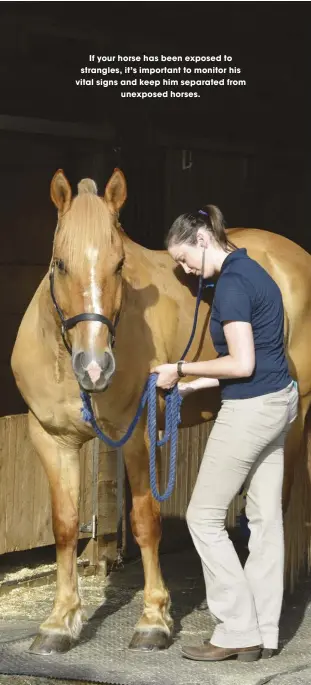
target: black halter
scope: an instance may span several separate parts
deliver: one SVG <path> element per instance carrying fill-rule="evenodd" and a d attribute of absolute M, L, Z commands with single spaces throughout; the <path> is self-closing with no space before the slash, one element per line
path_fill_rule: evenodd
<path fill-rule="evenodd" d="M 83 313 L 72 317 L 66 320 L 57 302 L 54 291 L 54 276 L 55 262 L 53 262 L 51 268 L 49 275 L 51 296 L 53 303 L 61 321 L 61 333 L 63 341 L 68 352 L 72 355 L 72 348 L 66 337 L 66 332 L 74 327 L 78 323 L 84 321 L 96 321 L 104 324 L 108 327 L 110 335 L 110 344 L 112 348 L 115 344 L 116 328 L 119 318 L 119 313 L 116 317 L 114 325 L 109 319 L 103 315 L 95 313 Z"/>

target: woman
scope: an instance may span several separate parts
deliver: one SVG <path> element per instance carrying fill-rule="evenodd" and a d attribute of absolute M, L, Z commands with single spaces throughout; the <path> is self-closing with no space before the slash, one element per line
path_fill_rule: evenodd
<path fill-rule="evenodd" d="M 188 273 L 217 278 L 210 320 L 210 332 L 218 358 L 208 361 L 159 365 L 151 371 L 158 373 L 157 386 L 168 390 L 176 384 L 181 376 L 198 376 L 195 381 L 179 384 L 180 393 L 187 394 L 203 387 L 220 386 L 222 403 L 207 444 L 196 483 L 187 512 L 187 521 L 193 541 L 202 561 L 209 610 L 218 621 L 210 641 L 196 647 L 183 647 L 183 656 L 197 660 L 216 661 L 232 657 L 249 661 L 272 655 L 278 646 L 278 634 L 283 592 L 284 549 L 282 507 L 282 490 L 285 435 L 297 414 L 298 395 L 295 382 L 290 377 L 284 350 L 284 313 L 281 293 L 277 285 L 267 272 L 242 249 L 238 249 L 227 237 L 222 214 L 217 207 L 209 205 L 203 210 L 178 217 L 167 235 L 166 246 L 173 259 Z M 243 569 L 224 526 L 229 504 L 245 482 L 247 490 L 246 513 L 250 527 L 249 556 Z"/>

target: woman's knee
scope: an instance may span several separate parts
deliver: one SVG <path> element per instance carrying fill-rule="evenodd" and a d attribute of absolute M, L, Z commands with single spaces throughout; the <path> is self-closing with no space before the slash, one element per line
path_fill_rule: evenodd
<path fill-rule="evenodd" d="M 226 515 L 226 510 L 213 507 L 203 506 L 205 507 L 198 507 L 190 501 L 186 514 L 186 518 L 187 524 L 190 530 L 202 528 L 204 529 L 204 534 L 208 535 L 210 531 L 211 533 L 224 528 Z"/>
<path fill-rule="evenodd" d="M 200 530 L 204 530 L 204 534 L 208 534 L 211 527 L 213 527 L 213 523 L 212 516 L 208 508 L 202 508 L 190 503 L 187 510 L 186 515 L 186 521 L 190 532 L 199 532 Z"/>

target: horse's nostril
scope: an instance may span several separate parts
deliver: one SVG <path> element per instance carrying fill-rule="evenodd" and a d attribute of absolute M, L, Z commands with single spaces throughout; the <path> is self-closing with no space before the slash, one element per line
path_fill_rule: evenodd
<path fill-rule="evenodd" d="M 77 365 L 79 366 L 80 370 L 85 371 L 90 363 L 90 356 L 84 352 L 82 352 L 77 355 Z"/>
<path fill-rule="evenodd" d="M 105 352 L 104 355 L 101 366 L 102 366 L 102 368 L 103 372 L 107 372 L 110 368 L 112 365 L 112 359 L 111 355 L 107 352 Z"/>
<path fill-rule="evenodd" d="M 73 359 L 72 361 L 74 372 L 78 374 L 82 374 L 86 369 L 87 365 L 91 362 L 91 358 L 87 359 L 87 355 L 83 352 L 80 352 L 73 355 Z"/>

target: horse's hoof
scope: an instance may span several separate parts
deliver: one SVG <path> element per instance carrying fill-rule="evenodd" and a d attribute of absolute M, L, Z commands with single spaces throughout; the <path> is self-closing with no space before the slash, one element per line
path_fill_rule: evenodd
<path fill-rule="evenodd" d="M 133 636 L 129 645 L 129 649 L 135 650 L 146 651 L 156 651 L 166 649 L 170 646 L 171 642 L 171 636 L 162 630 L 153 628 L 149 630 L 136 630 L 133 635 Z"/>
<path fill-rule="evenodd" d="M 29 652 L 42 656 L 49 655 L 56 653 L 63 653 L 68 651 L 72 647 L 74 643 L 72 639 L 69 635 L 64 634 L 50 633 L 45 633 L 43 632 L 38 634 L 33 642 L 29 648 Z"/>

